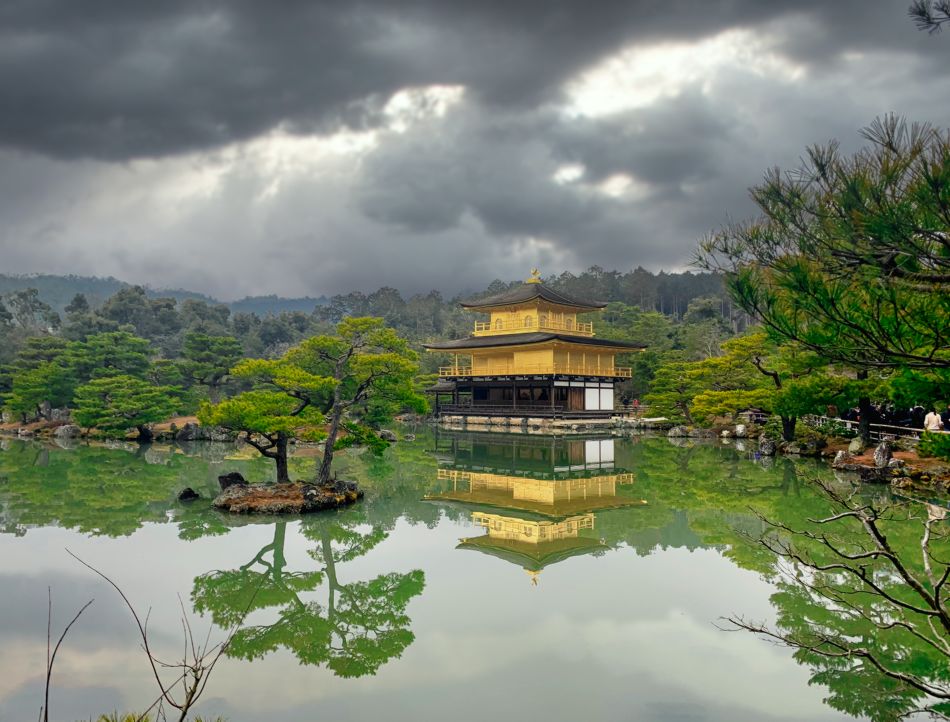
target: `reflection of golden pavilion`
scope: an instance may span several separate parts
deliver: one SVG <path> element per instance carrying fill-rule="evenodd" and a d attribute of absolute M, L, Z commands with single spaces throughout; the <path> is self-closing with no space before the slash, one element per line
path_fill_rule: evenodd
<path fill-rule="evenodd" d="M 613 439 L 525 439 L 525 446 L 501 435 L 474 435 L 452 435 L 448 439 L 453 455 L 440 454 L 439 480 L 445 483 L 442 491 L 425 498 L 476 506 L 472 516 L 473 524 L 486 530 L 485 534 L 460 540 L 459 548 L 478 550 L 517 564 L 530 573 L 534 582 L 541 569 L 575 555 L 606 550 L 606 545 L 596 536 L 596 513 L 604 510 L 644 505 L 646 501 L 620 493 L 620 488 L 633 482 L 635 475 L 615 466 Z"/>
<path fill-rule="evenodd" d="M 617 485 L 633 483 L 633 473 L 613 473 L 600 476 L 566 479 L 534 479 L 483 472 L 473 472 L 440 468 L 438 472 L 438 479 L 452 481 L 452 490 L 443 492 L 431 498 L 532 512 L 538 514 L 555 517 L 591 512 L 597 510 L 624 507 L 642 503 L 638 500 L 617 496 Z"/>
<path fill-rule="evenodd" d="M 478 550 L 517 564 L 532 574 L 532 580 L 536 583 L 536 575 L 545 567 L 575 555 L 599 551 L 608 548 L 597 537 L 587 535 L 594 530 L 595 516 L 591 513 L 574 516 L 559 520 L 534 520 L 476 511 L 472 515 L 473 524 L 487 528 L 487 534 L 469 538 L 460 539 L 459 548 Z"/>

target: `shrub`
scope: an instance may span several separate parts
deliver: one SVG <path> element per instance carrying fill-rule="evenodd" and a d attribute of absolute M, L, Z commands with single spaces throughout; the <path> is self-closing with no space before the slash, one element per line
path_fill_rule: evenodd
<path fill-rule="evenodd" d="M 827 446 L 827 436 L 821 431 L 801 424 L 797 426 L 795 436 L 795 442 L 801 445 L 812 443 L 819 449 Z"/>
<path fill-rule="evenodd" d="M 836 437 L 849 439 L 854 437 L 858 434 L 840 421 L 830 419 L 810 425 L 812 428 L 826 437 Z"/>
<path fill-rule="evenodd" d="M 950 460 L 950 433 L 934 432 L 925 432 L 922 436 L 918 448 L 918 452 L 920 456 L 930 456 Z"/>
<path fill-rule="evenodd" d="M 783 441 L 783 435 L 781 422 L 778 417 L 772 416 L 768 420 L 762 427 L 761 432 L 765 437 L 773 441 L 778 442 Z"/>

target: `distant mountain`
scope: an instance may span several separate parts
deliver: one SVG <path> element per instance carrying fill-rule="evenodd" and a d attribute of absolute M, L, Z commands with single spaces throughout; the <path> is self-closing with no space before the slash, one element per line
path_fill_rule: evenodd
<path fill-rule="evenodd" d="M 282 298 L 275 295 L 248 297 L 228 304 L 234 313 L 251 313 L 262 316 L 284 312 L 301 312 L 311 314 L 316 306 L 327 305 L 330 301 L 324 296 L 317 298 L 310 297 L 294 298 Z"/>
<path fill-rule="evenodd" d="M 84 294 L 92 307 L 101 306 L 107 299 L 123 288 L 133 285 L 111 277 L 104 278 L 69 275 L 64 276 L 45 274 L 14 275 L 0 274 L 0 296 L 16 291 L 31 288 L 37 289 L 41 299 L 61 313 L 77 293 Z M 317 305 L 324 305 L 329 302 L 325 297 L 283 298 L 274 295 L 245 298 L 231 303 L 225 303 L 233 312 L 254 313 L 262 316 L 289 311 L 300 311 L 310 314 Z M 223 303 L 208 295 L 183 289 L 157 289 L 146 287 L 147 295 L 153 298 L 173 298 L 180 302 L 190 298 L 212 304 Z"/>
<path fill-rule="evenodd" d="M 0 296 L 24 289 L 36 288 L 42 300 L 61 313 L 77 293 L 83 293 L 93 307 L 101 306 L 106 300 L 128 284 L 112 277 L 102 278 L 70 275 L 62 276 L 43 274 L 17 275 L 0 274 Z"/>

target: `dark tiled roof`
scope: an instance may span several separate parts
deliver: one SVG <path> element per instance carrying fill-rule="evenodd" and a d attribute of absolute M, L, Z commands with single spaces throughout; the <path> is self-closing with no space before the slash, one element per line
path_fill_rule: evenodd
<path fill-rule="evenodd" d="M 525 283 L 520 286 L 508 291 L 481 299 L 474 299 L 460 302 L 463 308 L 478 309 L 506 306 L 522 303 L 536 299 L 540 299 L 555 304 L 581 309 L 594 310 L 606 307 L 607 303 L 574 298 L 553 290 L 541 283 Z"/>
<path fill-rule="evenodd" d="M 583 345 L 614 348 L 633 349 L 647 348 L 642 344 L 605 339 L 544 332 L 532 332 L 530 333 L 506 334 L 478 337 L 473 336 L 457 340 L 424 344 L 425 348 L 433 350 L 454 350 L 534 344 L 552 341 L 561 341 Z"/>

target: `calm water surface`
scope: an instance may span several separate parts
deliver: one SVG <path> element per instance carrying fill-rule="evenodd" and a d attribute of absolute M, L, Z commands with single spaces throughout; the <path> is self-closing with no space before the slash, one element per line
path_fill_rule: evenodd
<path fill-rule="evenodd" d="M 142 611 L 150 608 L 153 642 L 168 657 L 181 648 L 179 595 L 197 630 L 219 638 L 250 604 L 251 610 L 228 658 L 217 668 L 199 710 L 235 721 L 280 720 L 821 720 L 846 719 L 821 701 L 828 694 L 786 650 L 715 626 L 727 614 L 774 621 L 772 558 L 740 539 L 763 526 L 750 509 L 792 520 L 821 512 L 806 479 L 829 472 L 808 461 L 755 460 L 736 446 L 672 445 L 666 438 L 553 438 L 418 431 L 416 441 L 396 443 L 381 460 L 351 450 L 340 458 L 340 475 L 359 478 L 367 490 L 365 502 L 342 512 L 288 520 L 228 518 L 209 508 L 219 474 L 237 469 L 253 480 L 267 478 L 273 470 L 246 450 L 222 445 L 62 448 L 12 441 L 0 444 L 0 721 L 34 720 L 41 700 L 46 641 L 46 587 L 52 587 L 55 626 L 60 626 L 88 599 L 96 600 L 67 640 L 57 667 L 51 709 L 56 720 L 85 719 L 105 711 L 142 709 L 157 694 L 127 612 L 112 590 L 68 556 L 66 548 L 111 575 Z M 298 478 L 313 473 L 314 459 L 303 450 L 292 461 Z M 204 499 L 185 506 L 174 499 L 185 485 L 198 489 Z"/>

